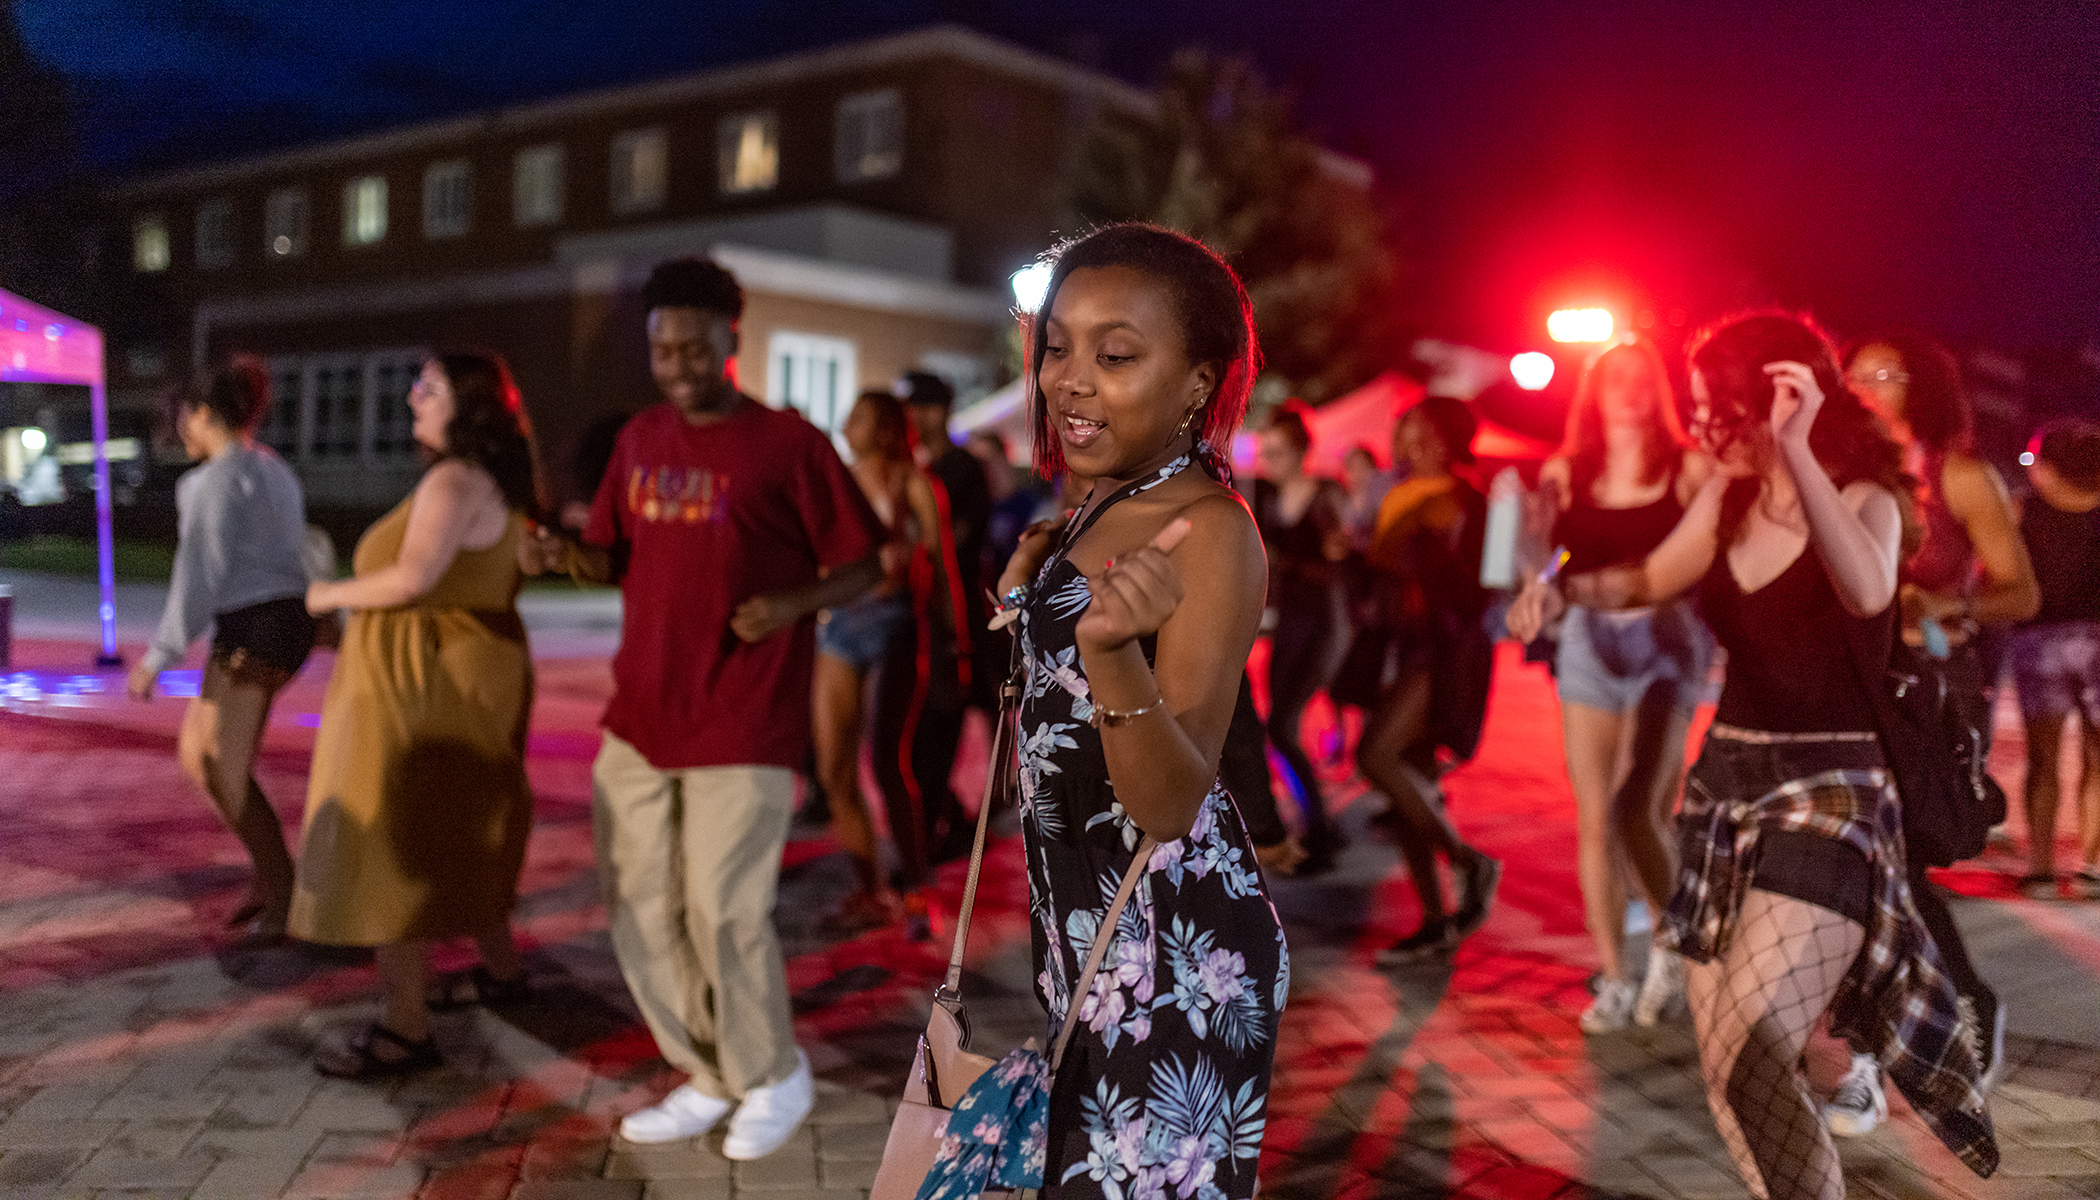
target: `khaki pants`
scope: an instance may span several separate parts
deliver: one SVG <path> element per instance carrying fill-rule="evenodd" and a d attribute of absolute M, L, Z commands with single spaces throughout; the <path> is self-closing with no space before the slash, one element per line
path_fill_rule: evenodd
<path fill-rule="evenodd" d="M 793 807 L 793 773 L 784 767 L 730 766 L 664 771 L 653 766 L 630 744 L 607 731 L 593 768 L 594 833 L 613 946 L 626 982 L 665 1060 L 690 1074 L 693 1087 L 716 1098 L 738 1099 L 754 1088 L 781 1081 L 798 1069 L 783 956 L 772 922 L 779 868 Z"/>

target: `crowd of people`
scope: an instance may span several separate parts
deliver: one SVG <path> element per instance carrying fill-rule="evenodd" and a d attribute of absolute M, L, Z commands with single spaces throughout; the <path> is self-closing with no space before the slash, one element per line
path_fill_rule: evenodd
<path fill-rule="evenodd" d="M 1048 1099 L 1044 1182 L 1066 1194 L 1127 1194 L 1201 1176 L 1207 1196 L 1250 1197 L 1290 960 L 1269 880 L 1330 871 L 1349 842 L 1330 785 L 1350 761 L 1378 803 L 1365 828 L 1397 845 L 1421 914 L 1378 958 L 1395 966 L 1448 954 L 1489 918 L 1503 867 L 1453 823 L 1440 780 L 1478 749 L 1503 625 L 1553 665 L 1578 834 L 1573 854 L 1600 971 L 1580 1027 L 1597 1036 L 1690 1009 L 1714 1121 L 1756 1195 L 1841 1196 L 1831 1135 L 1864 1132 L 1886 1113 L 1882 1076 L 1978 1171 L 1996 1161 L 1985 1096 L 2001 1063 L 2005 1005 L 1977 972 L 1920 855 L 1908 854 L 1873 689 L 1896 643 L 1939 661 L 1964 718 L 1988 733 L 1992 685 L 2007 662 L 2028 727 L 2029 895 L 2100 889 L 2100 424 L 2059 420 L 2035 434 L 2024 502 L 1973 452 L 1958 370 L 1946 350 L 1907 332 L 1869 335 L 1840 354 L 1812 323 L 1778 312 L 1726 319 L 1693 338 L 1680 374 L 1650 340 L 1623 336 L 1587 364 L 1558 451 L 1538 467 L 1533 541 L 1556 548 L 1502 604 L 1481 581 L 1488 510 L 1468 404 L 1432 395 L 1397 416 L 1388 456 L 1354 446 L 1339 481 L 1310 474 L 1307 410 L 1279 405 L 1257 430 L 1256 478 L 1235 480 L 1229 459 L 1261 361 L 1245 289 L 1202 243 L 1149 225 L 1113 225 L 1060 246 L 1027 349 L 1035 490 L 995 434 L 950 439 L 954 392 L 927 373 L 860 396 L 841 431 L 850 465 L 822 429 L 737 389 L 739 284 L 704 258 L 662 263 L 642 291 L 651 374 L 662 401 L 595 435 L 588 504 L 547 512 L 519 392 L 498 355 L 448 352 L 428 361 L 408 397 L 428 467 L 412 494 L 360 539 L 349 579 L 311 560 L 296 477 L 253 436 L 270 403 L 261 364 L 238 355 L 180 394 L 174 424 L 197 467 L 179 486 L 180 544 L 165 618 L 129 685 L 140 700 L 208 625 L 216 631 L 179 755 L 254 858 L 253 889 L 229 920 L 248 936 L 375 948 L 384 998 L 379 1018 L 316 1052 L 321 1072 L 370 1079 L 438 1064 L 429 1009 L 523 1001 L 533 986 L 508 926 L 532 817 L 523 756 L 534 674 L 514 598 L 528 573 L 620 587 L 624 618 L 593 780 L 595 838 L 613 949 L 644 1024 L 685 1083 L 619 1123 L 626 1140 L 670 1143 L 728 1123 L 724 1154 L 755 1159 L 781 1147 L 812 1107 L 811 1065 L 795 1042 L 773 904 L 795 812 L 829 820 L 852 882 L 828 926 L 842 936 L 885 925 L 933 938 L 932 870 L 970 851 L 973 821 L 949 783 L 967 710 L 1017 722 L 1015 785 L 1048 1040 L 1078 1022 Z M 320 639 L 336 646 L 296 856 L 251 771 L 271 703 Z M 2062 730 L 2080 720 L 2082 864 L 2065 877 L 2054 858 Z M 1813 1097 L 1798 1065 L 1811 1037 L 1835 1035 L 1855 1056 L 1834 1096 Z M 1685 742 L 1719 649 L 1727 660 L 1715 718 L 1687 776 Z M 472 938 L 480 965 L 431 979 L 431 940 Z M 1304 716 L 1320 695 L 1361 715 L 1310 738 Z M 1657 932 L 1643 967 L 1627 947 L 1629 897 Z M 1269 637 L 1265 719 L 1245 664 Z M 860 783 L 869 756 L 889 848 Z M 1001 713 L 1001 685 L 1019 663 L 1018 711 Z M 1125 909 L 1116 880 L 1144 877 Z"/>

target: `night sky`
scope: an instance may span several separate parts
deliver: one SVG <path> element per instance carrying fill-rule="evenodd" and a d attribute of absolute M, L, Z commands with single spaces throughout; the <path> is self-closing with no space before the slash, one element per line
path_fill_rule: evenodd
<path fill-rule="evenodd" d="M 2100 344 L 2100 4 L 1765 4 L 1696 0 L 1644 3 L 1347 4 L 1332 0 L 1192 0 L 1138 5 L 1122 0 L 892 0 L 886 3 L 653 0 L 599 3 L 396 0 L 311 4 L 247 0 L 12 0 L 30 50 L 75 85 L 87 155 L 104 168 L 191 163 L 542 96 L 656 77 L 951 20 L 1150 85 L 1176 47 L 1195 44 L 1251 56 L 1298 97 L 1307 126 L 1325 142 L 1374 164 L 1437 330 L 1507 349 L 1537 338 L 1545 311 L 1582 300 L 1701 319 L 1733 306 L 1774 302 L 1812 309 L 1842 332 L 1885 322 L 1914 323 L 1962 345 Z"/>

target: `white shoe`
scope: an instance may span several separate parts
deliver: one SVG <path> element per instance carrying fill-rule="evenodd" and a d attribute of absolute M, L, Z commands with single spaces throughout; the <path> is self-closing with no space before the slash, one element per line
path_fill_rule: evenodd
<path fill-rule="evenodd" d="M 1650 951 L 1648 969 L 1633 1012 L 1634 1023 L 1643 1027 L 1655 1027 L 1665 1016 L 1684 996 L 1683 960 L 1675 953 L 1658 948 Z"/>
<path fill-rule="evenodd" d="M 1853 1054 L 1850 1068 L 1839 1083 L 1830 1102 L 1824 1106 L 1823 1113 L 1830 1132 L 1838 1137 L 1856 1137 L 1871 1134 L 1888 1116 L 1888 1104 L 1881 1082 L 1878 1062 L 1873 1055 Z"/>
<path fill-rule="evenodd" d="M 1585 1034 L 1604 1034 L 1623 1030 L 1631 1020 L 1636 1002 L 1637 990 L 1630 981 L 1606 979 L 1601 982 L 1595 999 L 1579 1018 L 1579 1026 Z"/>
<path fill-rule="evenodd" d="M 670 1142 L 695 1137 L 712 1129 L 731 1108 L 728 1101 L 704 1094 L 688 1083 L 675 1089 L 656 1105 L 628 1115 L 619 1124 L 619 1135 L 628 1141 L 647 1144 Z"/>
<path fill-rule="evenodd" d="M 784 1145 L 813 1108 L 813 1079 L 807 1055 L 797 1048 L 797 1070 L 781 1082 L 754 1089 L 747 1093 L 731 1120 L 723 1148 L 724 1155 L 731 1160 L 744 1161 L 762 1158 Z"/>

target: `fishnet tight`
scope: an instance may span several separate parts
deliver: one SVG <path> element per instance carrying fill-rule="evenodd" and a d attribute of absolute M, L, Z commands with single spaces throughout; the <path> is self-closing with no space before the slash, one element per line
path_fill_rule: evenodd
<path fill-rule="evenodd" d="M 1686 987 L 1699 1041 L 1702 1071 L 1714 1120 L 1748 1188 L 1760 1200 L 1844 1200 L 1841 1166 L 1820 1113 L 1797 1066 L 1805 1044 L 1865 941 L 1865 928 L 1834 912 L 1800 900 L 1755 888 L 1748 891 L 1726 948 L 1711 963 L 1687 963 Z"/>

